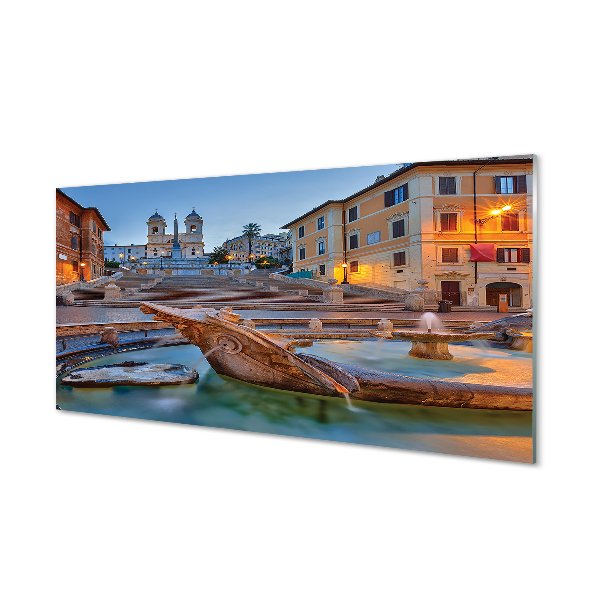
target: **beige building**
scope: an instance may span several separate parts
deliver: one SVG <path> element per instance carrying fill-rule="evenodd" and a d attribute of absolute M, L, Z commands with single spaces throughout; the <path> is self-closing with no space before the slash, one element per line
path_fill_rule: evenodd
<path fill-rule="evenodd" d="M 403 290 L 416 289 L 420 280 L 427 280 L 430 289 L 435 289 L 439 298 L 456 304 L 476 306 L 497 305 L 499 293 L 507 294 L 510 306 L 530 307 L 532 302 L 533 197 L 534 163 L 532 156 L 425 162 L 407 164 L 386 177 L 380 177 L 370 186 L 342 200 L 330 200 L 283 226 L 293 232 L 292 252 L 295 271 L 309 271 L 321 279 L 334 278 L 354 284 L 387 286 Z"/>
<path fill-rule="evenodd" d="M 252 259 L 254 262 L 261 257 L 272 257 L 277 259 L 281 259 L 281 254 L 286 246 L 286 236 L 277 234 L 265 234 L 251 238 L 251 245 Z M 249 262 L 249 241 L 247 237 L 243 236 L 239 236 L 225 242 L 224 247 L 234 262 Z"/>

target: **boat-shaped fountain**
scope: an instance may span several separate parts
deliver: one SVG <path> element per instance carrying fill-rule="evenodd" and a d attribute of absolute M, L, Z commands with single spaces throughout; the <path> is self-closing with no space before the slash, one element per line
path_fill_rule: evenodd
<path fill-rule="evenodd" d="M 199 308 L 188 310 L 142 302 L 141 311 L 153 315 L 154 320 L 169 322 L 188 340 L 199 348 L 211 366 L 219 375 L 266 387 L 312 394 L 333 396 L 384 403 L 484 409 L 497 409 L 527 411 L 532 409 L 532 389 L 455 382 L 412 377 L 333 362 L 310 354 L 296 354 L 288 341 L 277 341 L 262 333 L 239 323 L 241 317 L 225 307 L 219 311 Z M 494 334 L 484 333 L 477 337 L 489 337 Z"/>

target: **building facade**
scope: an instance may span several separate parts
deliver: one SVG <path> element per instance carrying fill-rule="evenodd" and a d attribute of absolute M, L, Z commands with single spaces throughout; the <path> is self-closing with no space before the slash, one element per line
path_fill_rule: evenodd
<path fill-rule="evenodd" d="M 187 260 L 199 259 L 204 256 L 204 248 L 202 228 L 204 223 L 202 219 L 194 210 L 187 216 L 184 222 L 185 228 L 185 233 L 175 232 L 171 234 L 166 232 L 167 222 L 157 211 L 147 221 L 148 231 L 146 249 L 146 258 L 173 258 L 173 246 L 177 239 L 182 255 L 175 257 Z M 177 226 L 177 220 L 175 215 L 174 230 Z"/>
<path fill-rule="evenodd" d="M 225 242 L 224 246 L 232 261 L 237 262 L 250 262 L 249 246 L 251 245 L 252 259 L 255 263 L 258 258 L 269 256 L 280 260 L 281 251 L 286 248 L 286 235 L 274 234 L 266 234 L 252 238 L 250 245 L 248 238 L 243 236 L 239 236 Z"/>
<path fill-rule="evenodd" d="M 56 193 L 56 285 L 61 285 L 80 280 L 90 281 L 104 275 L 104 256 L 103 233 L 111 230 L 97 208 L 93 207 L 85 208 L 57 188 Z"/>
<path fill-rule="evenodd" d="M 113 246 L 104 246 L 104 256 L 105 260 L 114 261 L 120 263 L 138 263 L 147 257 L 147 245 L 137 245 L 133 244 L 122 246 L 116 244 Z"/>
<path fill-rule="evenodd" d="M 293 232 L 292 251 L 295 271 L 309 270 L 322 279 L 332 278 L 360 285 L 381 285 L 404 290 L 417 289 L 419 281 L 426 280 L 439 297 L 458 305 L 482 306 L 497 305 L 499 294 L 507 294 L 509 306 L 531 307 L 532 299 L 533 193 L 534 174 L 533 156 L 426 162 L 407 164 L 386 177 L 378 177 L 374 184 L 342 200 L 330 200 L 284 226 Z"/>

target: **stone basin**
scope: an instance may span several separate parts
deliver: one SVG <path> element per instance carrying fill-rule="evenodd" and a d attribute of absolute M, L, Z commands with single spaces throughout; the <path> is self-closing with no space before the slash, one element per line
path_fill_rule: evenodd
<path fill-rule="evenodd" d="M 122 363 L 89 368 L 75 369 L 62 379 L 61 385 L 77 387 L 99 387 L 143 385 L 176 385 L 196 382 L 198 378 L 198 372 L 186 365 L 176 364 L 154 364 L 143 362 L 135 362 L 127 361 Z"/>
<path fill-rule="evenodd" d="M 413 357 L 434 360 L 452 360 L 453 356 L 448 349 L 448 343 L 455 343 L 480 339 L 489 339 L 495 336 L 494 332 L 470 332 L 424 331 L 409 330 L 407 331 L 394 331 L 390 332 L 391 336 L 395 339 L 412 342 L 412 347 L 408 354 Z"/>

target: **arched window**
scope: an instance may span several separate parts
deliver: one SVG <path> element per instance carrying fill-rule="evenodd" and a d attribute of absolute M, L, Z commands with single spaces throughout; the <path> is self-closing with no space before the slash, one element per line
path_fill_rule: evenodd
<path fill-rule="evenodd" d="M 158 233 L 158 226 L 157 228 L 156 226 L 152 228 L 152 233 L 154 234 Z"/>

